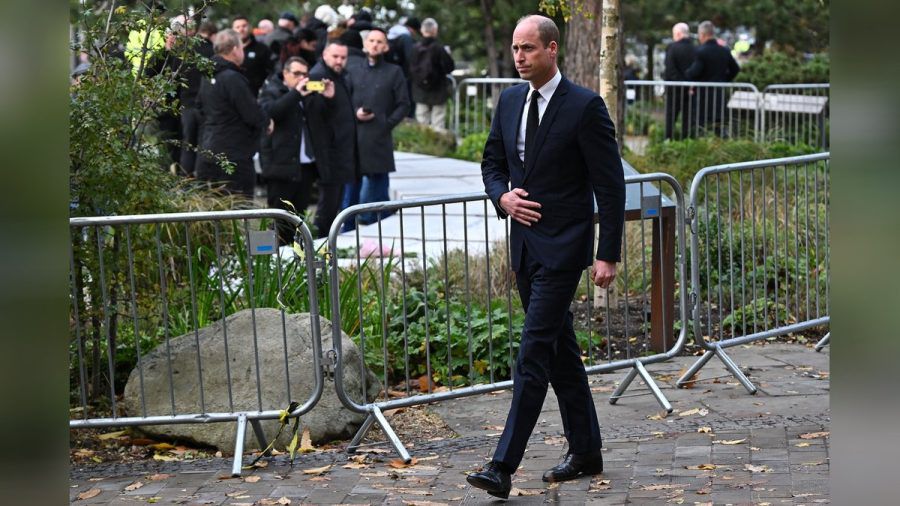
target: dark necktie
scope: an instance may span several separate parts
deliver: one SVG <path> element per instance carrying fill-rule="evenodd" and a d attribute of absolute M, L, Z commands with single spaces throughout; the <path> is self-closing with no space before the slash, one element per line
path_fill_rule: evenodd
<path fill-rule="evenodd" d="M 526 121 L 525 144 L 525 155 L 526 165 L 532 162 L 531 155 L 535 136 L 539 123 L 539 115 L 538 100 L 541 96 L 537 89 L 532 92 L 531 100 Z"/>

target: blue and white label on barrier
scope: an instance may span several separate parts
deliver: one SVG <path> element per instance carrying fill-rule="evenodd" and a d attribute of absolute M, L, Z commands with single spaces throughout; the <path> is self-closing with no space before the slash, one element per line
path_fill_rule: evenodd
<path fill-rule="evenodd" d="M 660 215 L 661 197 L 658 193 L 657 195 L 643 196 L 641 200 L 641 212 L 642 218 L 647 219 L 658 218 Z"/>
<path fill-rule="evenodd" d="M 274 230 L 266 230 L 262 231 L 251 231 L 249 239 L 250 251 L 252 255 L 269 255 L 274 254 L 277 250 L 277 238 Z"/>

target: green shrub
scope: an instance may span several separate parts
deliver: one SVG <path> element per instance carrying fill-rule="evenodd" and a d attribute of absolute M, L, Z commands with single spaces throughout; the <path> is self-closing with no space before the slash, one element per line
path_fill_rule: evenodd
<path fill-rule="evenodd" d="M 761 92 L 767 85 L 774 84 L 829 83 L 830 57 L 826 54 L 815 55 L 811 60 L 804 60 L 801 56 L 775 51 L 768 51 L 763 54 L 752 58 L 743 65 L 737 79 L 738 81 L 753 83 Z"/>
<path fill-rule="evenodd" d="M 394 149 L 399 151 L 417 153 L 441 157 L 450 157 L 454 152 L 456 142 L 454 136 L 450 133 L 437 131 L 427 126 L 408 121 L 404 121 L 393 130 Z"/>
<path fill-rule="evenodd" d="M 465 136 L 452 156 L 459 159 L 477 162 L 481 162 L 484 148 L 489 132 L 485 131 L 484 132 L 474 133 Z"/>

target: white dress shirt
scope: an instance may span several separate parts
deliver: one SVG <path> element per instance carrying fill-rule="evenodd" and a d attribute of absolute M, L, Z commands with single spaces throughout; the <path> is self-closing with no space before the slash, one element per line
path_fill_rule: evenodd
<path fill-rule="evenodd" d="M 546 109 L 562 78 L 561 73 L 557 70 L 555 76 L 537 90 L 542 97 L 538 100 L 538 109 L 539 123 L 543 116 Z M 524 163 L 525 141 L 528 111 L 530 106 L 533 94 L 534 88 L 530 87 L 520 121 L 517 139 L 517 150 L 519 158 Z"/>

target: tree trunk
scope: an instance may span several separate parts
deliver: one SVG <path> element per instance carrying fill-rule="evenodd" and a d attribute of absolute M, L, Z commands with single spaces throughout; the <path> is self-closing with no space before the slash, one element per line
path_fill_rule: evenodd
<path fill-rule="evenodd" d="M 595 91 L 600 89 L 598 72 L 600 63 L 602 29 L 601 24 L 601 0 L 583 0 L 583 11 L 577 12 L 573 11 L 571 19 L 567 23 L 565 38 L 565 59 L 564 72 L 567 78 L 575 83 Z M 590 18 L 584 15 L 588 14 Z"/>
<path fill-rule="evenodd" d="M 619 0 L 602 0 L 602 43 L 600 53 L 600 72 L 599 93 L 606 103 L 611 118 L 615 125 L 617 141 L 621 152 L 623 139 L 624 115 L 624 98 L 622 76 L 620 70 L 624 65 L 623 37 L 621 35 L 621 26 L 622 22 L 619 12 Z"/>
<path fill-rule="evenodd" d="M 481 7 L 483 16 L 485 45 L 486 45 L 488 65 L 488 72 L 490 77 L 500 77 L 500 72 L 498 58 L 498 54 L 495 41 L 495 35 L 493 25 L 493 17 L 492 13 L 493 7 L 493 0 L 481 0 Z"/>

